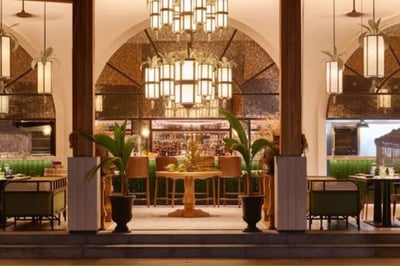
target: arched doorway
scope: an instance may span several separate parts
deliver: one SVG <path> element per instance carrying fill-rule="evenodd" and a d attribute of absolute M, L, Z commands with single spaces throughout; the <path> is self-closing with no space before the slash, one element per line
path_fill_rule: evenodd
<path fill-rule="evenodd" d="M 118 49 L 107 62 L 96 83 L 96 97 L 101 97 L 101 109 L 96 110 L 96 131 L 109 132 L 114 122 L 128 119 L 130 134 L 138 136 L 141 140 L 141 146 L 137 147 L 136 152 L 151 151 L 150 155 L 166 153 L 159 143 L 169 138 L 167 142 L 174 142 L 176 147 L 185 140 L 185 134 L 201 134 L 213 140 L 219 139 L 231 133 L 229 127 L 220 127 L 222 118 L 218 111 L 223 106 L 220 100 L 214 110 L 197 114 L 193 112 L 176 112 L 172 116 L 168 114 L 162 99 L 157 100 L 152 109 L 150 100 L 146 99 L 144 95 L 144 75 L 140 69 L 142 62 L 158 54 L 166 54 L 177 51 L 186 51 L 188 43 L 188 36 L 180 36 L 180 39 L 166 29 L 157 33 L 147 28 L 131 38 Z M 276 125 L 279 120 L 279 71 L 275 63 L 266 51 L 244 33 L 231 27 L 227 29 L 210 36 L 200 31 L 192 35 L 191 45 L 193 49 L 211 52 L 219 59 L 225 57 L 235 62 L 236 66 L 233 70 L 233 97 L 227 103 L 227 108 L 236 114 L 247 126 L 250 136 L 254 139 L 260 135 L 272 137 L 272 131 L 277 129 Z M 143 128 L 150 129 L 149 138 L 145 139 L 141 134 Z M 168 150 L 168 155 L 181 155 L 181 149 L 177 148 L 172 151 Z"/>

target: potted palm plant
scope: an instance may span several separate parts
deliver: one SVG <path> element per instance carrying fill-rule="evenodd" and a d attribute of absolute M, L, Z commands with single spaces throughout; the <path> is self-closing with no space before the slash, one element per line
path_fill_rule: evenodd
<path fill-rule="evenodd" d="M 111 156 L 101 161 L 99 165 L 98 165 L 89 172 L 87 176 L 90 178 L 96 176 L 96 172 L 100 169 L 105 169 L 107 170 L 113 167 L 117 170 L 114 171 L 114 178 L 118 178 L 120 182 L 120 192 L 114 192 L 110 195 L 112 214 L 112 219 L 117 225 L 114 231 L 120 233 L 129 232 L 129 229 L 126 224 L 132 219 L 132 215 L 131 211 L 135 195 L 129 194 L 128 185 L 128 179 L 125 173 L 125 170 L 132 151 L 136 144 L 135 138 L 126 138 L 126 129 L 127 121 L 120 125 L 117 123 L 114 124 L 113 138 L 110 136 L 102 133 L 89 136 L 85 136 L 96 144 L 107 150 Z"/>
<path fill-rule="evenodd" d="M 221 110 L 222 113 L 228 121 L 232 129 L 236 131 L 238 138 L 224 138 L 223 141 L 229 148 L 238 152 L 241 154 L 245 168 L 245 175 L 244 173 L 245 180 L 244 193 L 241 197 L 242 204 L 243 218 L 248 225 L 248 227 L 243 231 L 248 232 L 260 232 L 261 230 L 257 228 L 256 224 L 261 218 L 262 207 L 264 200 L 264 195 L 254 192 L 252 185 L 252 180 L 251 165 L 253 160 L 257 153 L 267 146 L 274 148 L 273 143 L 264 138 L 260 138 L 251 143 L 250 142 L 244 129 L 238 118 L 237 118 L 231 113 L 225 110 Z"/>

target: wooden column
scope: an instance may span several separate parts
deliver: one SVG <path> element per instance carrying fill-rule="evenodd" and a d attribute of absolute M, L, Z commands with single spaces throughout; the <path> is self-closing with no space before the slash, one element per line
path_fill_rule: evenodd
<path fill-rule="evenodd" d="M 280 51 L 281 63 L 280 80 L 281 84 L 280 105 L 281 120 L 280 153 L 283 156 L 300 156 L 302 152 L 301 142 L 302 124 L 302 98 L 301 89 L 302 85 L 301 72 L 301 64 L 302 44 L 301 33 L 302 29 L 301 10 L 301 0 L 281 0 L 280 13 Z"/>
<path fill-rule="evenodd" d="M 278 231 L 304 231 L 306 228 L 306 157 L 301 157 L 302 151 L 302 96 L 301 92 L 302 84 L 301 76 L 302 72 L 302 64 L 301 60 L 302 48 L 302 11 L 302 0 L 280 0 L 280 53 L 281 63 L 280 80 L 281 84 L 280 105 L 281 118 L 280 145 L 280 156 L 276 158 L 274 189 L 274 225 Z"/>
<path fill-rule="evenodd" d="M 93 122 L 94 118 L 93 105 L 93 0 L 73 0 L 73 89 L 73 117 L 73 132 L 70 136 L 70 145 L 73 149 L 73 157 L 90 157 L 94 155 L 94 151 L 93 144 L 88 140 L 79 135 L 78 131 L 90 135 L 93 133 Z"/>
<path fill-rule="evenodd" d="M 89 135 L 93 135 L 93 122 L 94 118 L 93 101 L 93 0 L 73 0 L 73 88 L 72 107 L 73 131 L 70 136 L 70 145 L 73 150 L 73 157 L 68 159 L 68 174 L 69 178 L 68 191 L 68 228 L 70 232 L 85 232 L 100 230 L 101 204 L 100 175 L 99 170 L 97 177 L 89 180 L 85 177 L 88 172 L 99 164 L 99 159 L 94 157 L 94 146 L 92 142 L 81 136 L 79 132 Z"/>

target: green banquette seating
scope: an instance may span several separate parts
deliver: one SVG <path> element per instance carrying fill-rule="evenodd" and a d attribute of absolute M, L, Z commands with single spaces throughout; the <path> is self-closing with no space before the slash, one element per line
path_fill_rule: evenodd
<path fill-rule="evenodd" d="M 348 217 L 354 216 L 356 219 L 358 230 L 360 230 L 360 212 L 362 207 L 358 185 L 356 182 L 349 180 L 321 180 L 316 179 L 312 180 L 308 180 L 308 213 L 309 229 L 311 229 L 312 220 L 319 219 L 320 221 L 320 228 L 322 231 L 323 225 L 323 220 L 326 219 L 329 225 L 332 219 L 342 219 L 346 220 L 346 225 L 348 225 Z"/>
<path fill-rule="evenodd" d="M 3 221 L 3 229 L 5 229 L 7 218 L 14 218 L 14 225 L 16 225 L 17 220 L 26 219 L 31 219 L 35 221 L 49 220 L 51 225 L 51 229 L 54 230 L 54 221 L 58 221 L 60 225 L 61 213 L 64 213 L 64 220 L 66 219 L 66 215 L 67 193 L 66 194 L 67 181 L 67 177 L 32 177 L 26 180 L 11 180 L 5 184 L 1 205 L 1 214 Z"/>
<path fill-rule="evenodd" d="M 13 171 L 14 174 L 23 174 L 29 176 L 44 176 L 44 169 L 50 167 L 52 167 L 52 160 L 50 159 L 4 159 L 0 160 L 0 166 L 3 170 L 6 163 L 10 166 Z"/>

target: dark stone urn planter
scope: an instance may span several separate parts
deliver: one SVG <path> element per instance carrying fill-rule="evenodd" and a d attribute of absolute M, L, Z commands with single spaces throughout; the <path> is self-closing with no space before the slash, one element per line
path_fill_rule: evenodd
<path fill-rule="evenodd" d="M 243 232 L 261 232 L 261 231 L 256 225 L 261 219 L 262 208 L 264 201 L 264 195 L 243 195 L 241 196 L 242 208 L 242 216 L 243 220 L 247 223 L 248 227 L 243 230 Z"/>
<path fill-rule="evenodd" d="M 132 195 L 124 196 L 120 194 L 113 194 L 109 196 L 111 202 L 112 218 L 112 219 L 117 225 L 113 232 L 116 233 L 126 233 L 130 232 L 129 227 L 128 229 L 127 223 L 129 223 L 132 218 L 132 207 L 134 200 L 136 196 Z"/>

